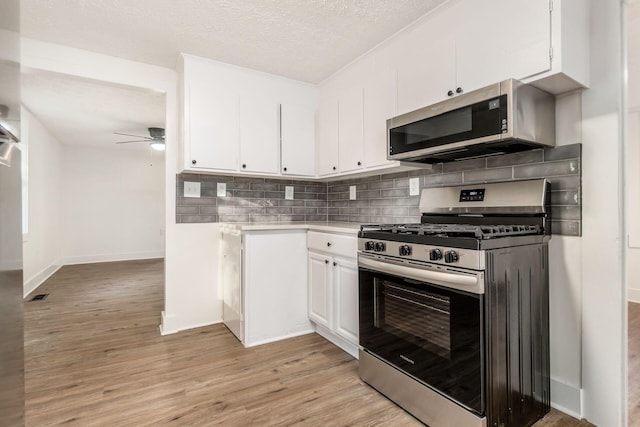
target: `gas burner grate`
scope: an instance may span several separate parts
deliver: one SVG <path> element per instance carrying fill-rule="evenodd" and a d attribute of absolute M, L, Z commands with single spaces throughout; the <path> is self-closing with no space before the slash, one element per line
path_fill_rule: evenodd
<path fill-rule="evenodd" d="M 361 225 L 361 231 L 370 231 L 387 232 L 395 234 L 406 234 L 422 236 L 428 235 L 442 237 L 471 237 L 479 239 L 488 239 L 511 236 L 524 235 L 541 234 L 543 229 L 538 225 L 482 225 L 460 224 L 432 224 L 419 223 L 415 224 L 379 224 Z"/>

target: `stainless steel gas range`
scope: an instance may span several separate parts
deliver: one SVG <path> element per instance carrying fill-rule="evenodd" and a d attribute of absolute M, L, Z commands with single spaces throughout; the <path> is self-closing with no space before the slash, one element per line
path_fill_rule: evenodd
<path fill-rule="evenodd" d="M 360 375 L 363 380 L 431 427 L 514 426 L 529 426 L 548 412 L 550 403 L 549 387 L 548 242 L 547 181 L 542 179 L 451 187 L 422 189 L 420 204 L 423 219 L 417 224 L 363 225 L 359 234 L 359 271 Z"/>

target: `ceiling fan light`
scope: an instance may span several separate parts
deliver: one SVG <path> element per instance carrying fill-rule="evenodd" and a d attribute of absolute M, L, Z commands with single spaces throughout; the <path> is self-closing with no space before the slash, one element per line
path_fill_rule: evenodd
<path fill-rule="evenodd" d="M 154 141 L 150 143 L 151 148 L 158 151 L 164 151 L 165 149 L 165 145 L 163 141 Z"/>

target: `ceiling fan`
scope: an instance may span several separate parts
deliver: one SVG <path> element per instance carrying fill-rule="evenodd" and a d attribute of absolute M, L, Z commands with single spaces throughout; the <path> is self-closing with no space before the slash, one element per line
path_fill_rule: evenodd
<path fill-rule="evenodd" d="M 121 144 L 139 142 L 149 142 L 150 147 L 156 150 L 161 151 L 165 151 L 165 132 L 164 128 L 150 127 L 148 130 L 150 136 L 145 136 L 135 135 L 124 133 L 118 132 L 114 132 L 114 134 L 133 137 L 140 138 L 136 140 L 124 141 L 116 142 L 116 144 Z"/>

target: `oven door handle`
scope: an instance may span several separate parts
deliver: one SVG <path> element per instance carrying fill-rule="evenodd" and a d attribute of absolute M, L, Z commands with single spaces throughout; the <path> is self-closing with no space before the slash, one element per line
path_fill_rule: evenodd
<path fill-rule="evenodd" d="M 424 282 L 448 287 L 477 294 L 484 294 L 484 274 L 480 272 L 476 273 L 467 273 L 448 271 L 435 271 L 387 262 L 382 262 L 360 255 L 359 254 L 358 261 L 359 266 L 384 273 L 391 274 L 404 278 L 408 278 Z"/>

